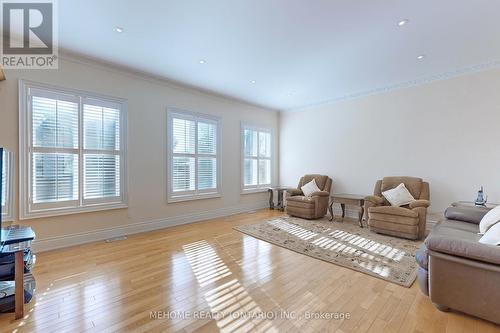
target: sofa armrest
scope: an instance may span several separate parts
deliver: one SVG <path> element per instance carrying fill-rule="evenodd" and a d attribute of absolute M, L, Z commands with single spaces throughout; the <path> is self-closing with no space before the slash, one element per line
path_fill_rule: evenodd
<path fill-rule="evenodd" d="M 423 207 L 426 208 L 430 206 L 430 202 L 427 200 L 415 200 L 409 204 L 409 208 L 411 209 L 419 207 Z"/>
<path fill-rule="evenodd" d="M 425 241 L 425 244 L 429 250 L 478 261 L 500 265 L 500 247 L 491 245 L 482 244 L 476 241 L 462 239 L 441 235 L 432 235 L 432 232 Z"/>
<path fill-rule="evenodd" d="M 331 194 L 329 192 L 325 191 L 316 191 L 311 194 L 311 197 L 317 196 L 322 197 L 327 197 Z"/>
<path fill-rule="evenodd" d="M 377 206 L 383 204 L 384 201 L 382 197 L 377 196 L 373 195 L 369 196 L 366 196 L 364 200 L 372 203 Z"/>
<path fill-rule="evenodd" d="M 299 189 L 293 188 L 289 188 L 291 189 L 287 189 L 286 192 L 288 196 L 294 196 L 303 195 L 303 192 Z"/>

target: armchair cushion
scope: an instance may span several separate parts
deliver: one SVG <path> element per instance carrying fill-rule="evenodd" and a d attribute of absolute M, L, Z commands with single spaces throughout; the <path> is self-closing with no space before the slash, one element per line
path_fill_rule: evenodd
<path fill-rule="evenodd" d="M 423 207 L 426 208 L 430 206 L 430 202 L 427 200 L 415 200 L 409 204 L 409 208 L 411 209 L 419 207 Z"/>
<path fill-rule="evenodd" d="M 322 197 L 327 197 L 331 194 L 329 192 L 325 191 L 316 191 L 311 194 L 311 197 L 317 196 Z"/>
<path fill-rule="evenodd" d="M 414 201 L 415 201 L 415 199 L 407 189 L 404 184 L 405 183 L 400 183 L 397 187 L 382 192 L 382 194 L 386 199 L 392 206 L 401 207 L 399 206 L 407 205 Z"/>
<path fill-rule="evenodd" d="M 414 218 L 418 218 L 418 213 L 410 209 L 405 208 L 401 207 L 387 206 L 379 206 L 377 207 L 370 207 L 369 209 L 369 213 L 379 214 L 392 215 Z"/>
<path fill-rule="evenodd" d="M 303 192 L 299 189 L 292 188 L 285 190 L 287 191 L 287 195 L 292 196 L 302 196 L 303 194 Z"/>
<path fill-rule="evenodd" d="M 365 201 L 368 201 L 376 205 L 382 205 L 384 201 L 382 197 L 377 196 L 373 195 L 365 197 Z"/>
<path fill-rule="evenodd" d="M 305 196 L 310 196 L 315 192 L 321 191 L 321 190 L 317 185 L 315 179 L 314 179 L 309 182 L 305 184 L 301 187 L 301 189 Z"/>

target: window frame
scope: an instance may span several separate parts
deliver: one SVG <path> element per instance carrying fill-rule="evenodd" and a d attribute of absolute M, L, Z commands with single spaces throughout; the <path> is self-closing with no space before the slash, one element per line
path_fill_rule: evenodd
<path fill-rule="evenodd" d="M 20 208 L 20 220 L 26 219 L 74 214 L 89 212 L 124 208 L 128 208 L 128 170 L 127 147 L 128 119 L 127 100 L 90 92 L 53 86 L 47 84 L 24 80 L 19 80 L 19 130 L 20 142 L 19 149 L 20 163 L 19 167 L 20 179 L 19 190 Z M 59 203 L 36 204 L 31 202 L 32 186 L 32 158 L 34 151 L 32 137 L 32 114 L 30 93 L 32 89 L 44 91 L 44 95 L 58 97 L 65 95 L 78 101 L 78 148 L 72 148 L 35 148 L 42 153 L 45 149 L 49 152 L 77 154 L 78 162 L 78 199 Z M 120 151 L 113 151 L 120 156 L 120 182 L 121 196 L 99 199 L 84 199 L 84 183 L 84 159 L 85 153 L 106 154 L 106 150 L 92 150 L 84 148 L 83 135 L 83 102 L 92 100 L 101 102 L 101 106 L 108 105 L 118 106 L 120 111 Z"/>
<path fill-rule="evenodd" d="M 1 221 L 9 222 L 14 220 L 13 207 L 13 202 L 14 194 L 13 196 L 14 162 L 14 153 L 4 147 L 3 150 L 6 154 L 6 158 L 7 164 L 5 168 L 6 172 L 9 176 L 5 182 L 6 188 L 5 192 L 6 192 L 5 200 L 6 204 L 5 206 L 5 211 L 3 211 L 0 205 L 0 213 L 2 214 Z"/>
<path fill-rule="evenodd" d="M 240 171 L 241 169 L 241 194 L 257 193 L 262 192 L 266 192 L 269 188 L 273 186 L 275 179 L 274 171 L 275 159 L 274 131 L 272 128 L 268 127 L 257 126 L 245 123 L 241 123 L 240 138 L 240 142 L 241 156 L 240 160 L 241 166 Z M 258 138 L 260 132 L 269 133 L 270 135 L 270 141 L 271 153 L 270 157 L 265 157 L 263 158 L 259 156 L 259 145 L 257 148 L 257 157 L 249 156 L 245 156 L 244 137 L 244 130 L 250 130 L 258 132 L 257 137 Z M 257 185 L 245 185 L 244 182 L 245 176 L 244 163 L 246 158 L 257 159 Z M 259 184 L 259 179 L 260 175 L 259 168 L 259 161 L 262 160 L 270 160 L 270 184 Z"/>
<path fill-rule="evenodd" d="M 221 138 L 222 134 L 222 125 L 221 118 L 216 116 L 189 111 L 174 107 L 168 107 L 167 110 L 167 189 L 167 203 L 174 203 L 178 202 L 196 200 L 214 198 L 218 198 L 222 196 L 222 152 Z M 172 178 L 174 156 L 187 156 L 195 158 L 195 191 L 174 192 Z M 174 118 L 177 118 L 195 121 L 195 154 L 183 153 L 173 153 L 173 132 L 172 127 Z M 216 160 L 216 189 L 198 190 L 198 157 L 213 157 L 215 156 Z M 198 153 L 198 122 L 212 123 L 216 125 L 216 154 L 202 154 Z"/>

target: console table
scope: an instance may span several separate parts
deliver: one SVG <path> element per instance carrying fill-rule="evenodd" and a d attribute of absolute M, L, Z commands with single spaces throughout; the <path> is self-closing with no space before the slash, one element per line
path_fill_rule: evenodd
<path fill-rule="evenodd" d="M 340 204 L 342 211 L 342 218 L 346 217 L 345 216 L 345 205 L 360 207 L 359 219 L 359 223 L 360 227 L 364 227 L 362 221 L 364 213 L 364 200 L 365 196 L 352 194 L 341 193 L 339 194 L 332 194 L 331 197 L 329 206 L 330 216 L 330 221 L 332 221 L 334 217 L 333 212 L 333 204 L 336 203 Z"/>
<path fill-rule="evenodd" d="M 14 277 L 15 289 L 15 294 L 14 298 L 15 306 L 15 319 L 20 319 L 24 317 L 24 302 L 25 298 L 24 291 L 24 251 L 31 248 L 32 243 L 32 239 L 29 240 L 13 242 L 6 244 L 1 248 L 1 253 L 14 253 L 15 257 Z M 31 230 L 31 228 L 27 227 L 22 227 L 16 226 L 11 228 L 19 229 L 23 228 Z"/>
<path fill-rule="evenodd" d="M 285 187 L 269 187 L 268 190 L 270 196 L 269 199 L 269 203 L 270 209 L 278 209 L 282 211 L 284 211 L 283 193 L 289 188 Z M 276 208 L 274 204 L 273 193 L 274 191 L 277 191 L 278 199 L 278 201 L 276 206 Z"/>

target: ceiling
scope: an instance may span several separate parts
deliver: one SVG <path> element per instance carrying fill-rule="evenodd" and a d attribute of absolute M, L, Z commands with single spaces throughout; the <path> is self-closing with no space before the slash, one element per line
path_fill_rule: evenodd
<path fill-rule="evenodd" d="M 417 0 L 184 0 L 151 0 L 147 1 L 113 0 L 59 0 L 59 42 L 62 49 L 196 87 L 278 110 L 288 110 L 373 92 L 408 83 L 445 75 L 483 64 L 490 64 L 500 60 L 500 1 L 484 0 Z M 408 18 L 408 23 L 400 27 L 397 22 Z M 117 26 L 123 28 L 122 34 L 113 30 Z M 425 54 L 425 59 L 418 60 L 417 55 Z"/>

